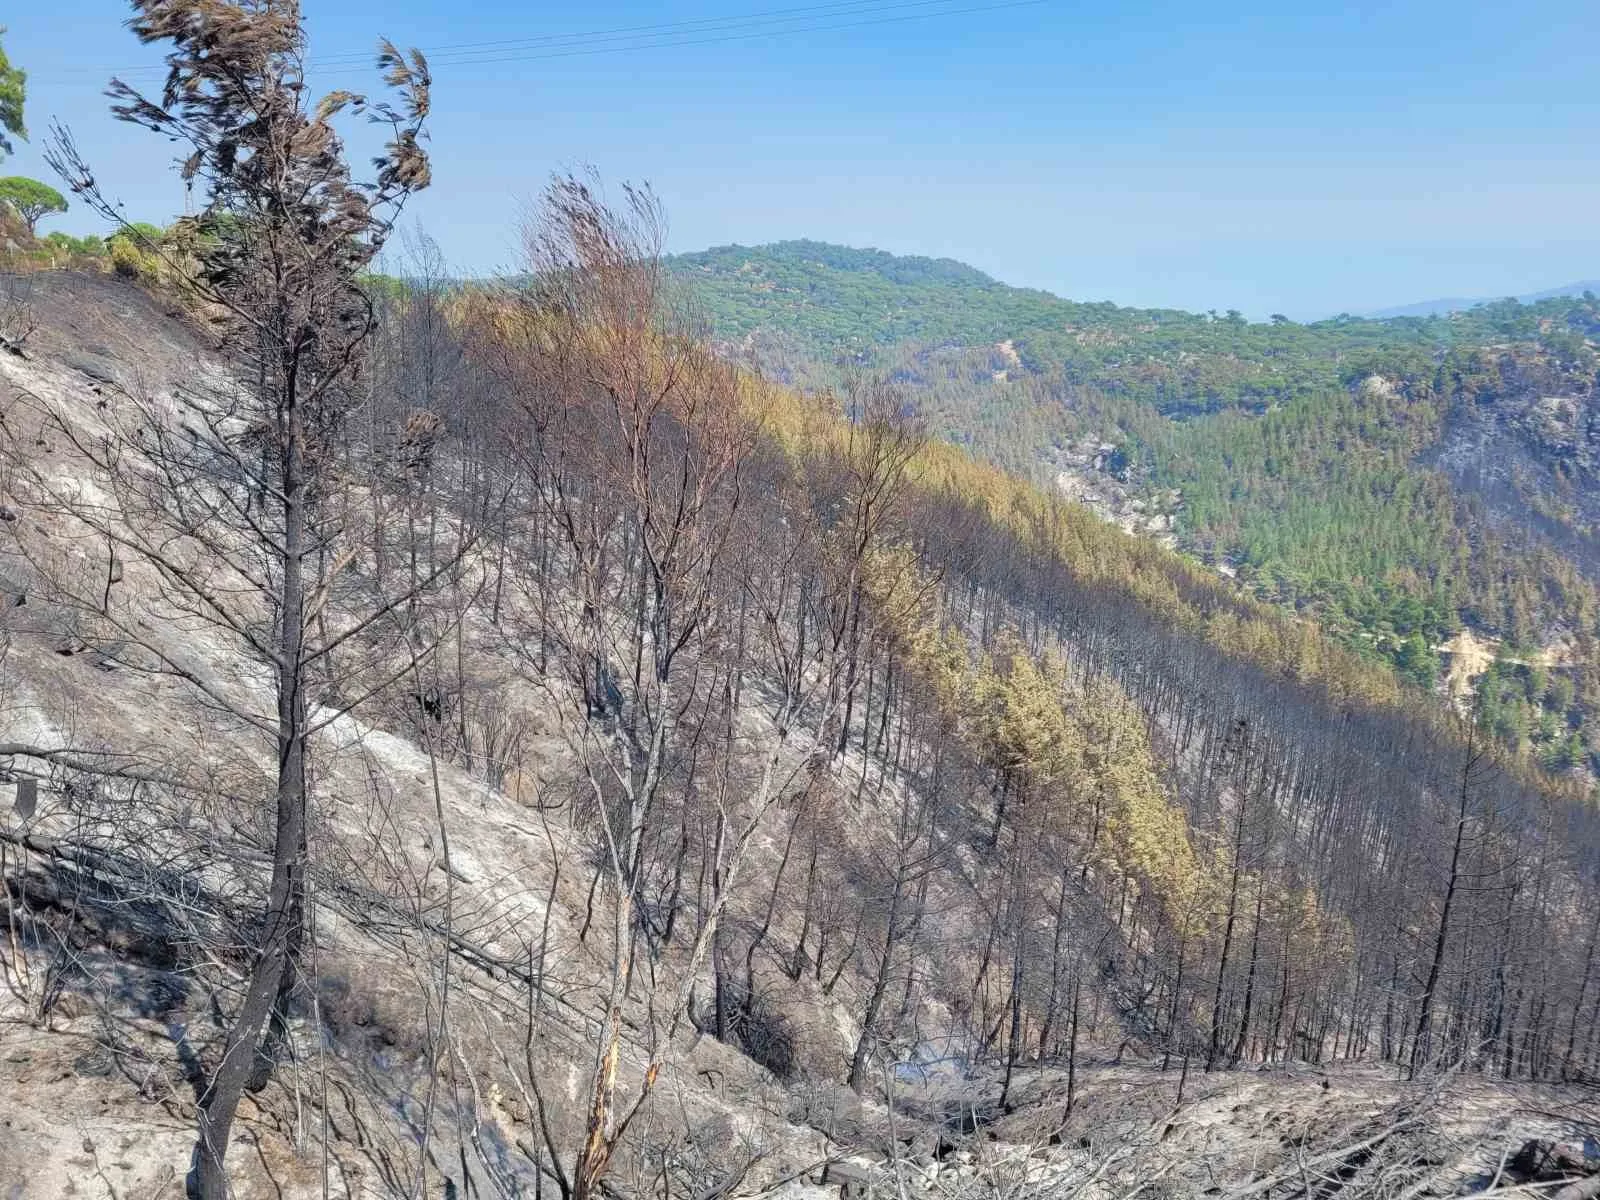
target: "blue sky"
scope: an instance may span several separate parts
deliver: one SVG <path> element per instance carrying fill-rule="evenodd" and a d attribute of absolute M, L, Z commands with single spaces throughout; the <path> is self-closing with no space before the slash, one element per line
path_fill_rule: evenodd
<path fill-rule="evenodd" d="M 673 250 L 804 237 L 959 258 L 1004 279 L 1080 299 L 1310 317 L 1448 295 L 1509 295 L 1600 275 L 1600 22 L 1593 0 L 1352 4 L 1039 3 L 998 7 L 999 0 L 842 0 L 830 13 L 815 1 L 777 33 L 729 41 L 683 33 L 674 45 L 619 52 L 591 33 L 675 21 L 728 21 L 802 6 L 804 0 L 693 0 L 668 6 L 617 0 L 559 6 L 494 0 L 304 0 L 316 60 L 361 54 L 382 34 L 434 53 L 434 186 L 411 211 L 460 272 L 516 267 L 518 221 L 553 170 L 591 164 L 608 180 L 649 180 L 669 207 Z M 99 91 L 112 71 L 146 66 L 129 81 L 159 85 L 158 53 L 139 46 L 122 26 L 128 8 L 111 0 L 56 0 L 7 14 L 6 50 L 30 74 L 28 117 L 33 139 L 3 170 L 45 176 L 38 149 L 50 116 L 69 124 L 88 158 L 135 218 L 162 220 L 183 206 L 164 141 L 111 121 Z M 371 85 L 369 66 L 318 69 L 318 87 Z M 557 40 L 469 52 L 439 48 L 536 38 Z M 721 39 L 762 26 L 704 26 Z M 70 214 L 51 227 L 83 230 L 89 223 Z"/>

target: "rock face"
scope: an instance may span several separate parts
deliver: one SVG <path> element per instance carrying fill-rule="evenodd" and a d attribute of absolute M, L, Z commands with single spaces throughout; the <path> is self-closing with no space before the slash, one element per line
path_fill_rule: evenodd
<path fill-rule="evenodd" d="M 1144 534 L 1171 548 L 1176 545 L 1176 515 L 1182 506 L 1182 496 L 1176 489 L 1152 489 L 1129 463 L 1125 449 L 1113 443 L 1090 440 L 1057 448 L 1050 465 L 1055 470 L 1054 483 L 1058 493 L 1091 509 L 1103 519 L 1131 533 Z"/>
<path fill-rule="evenodd" d="M 1547 540 L 1593 577 L 1600 577 L 1600 391 L 1594 374 L 1578 361 L 1564 364 L 1552 357 L 1505 352 L 1482 374 L 1462 383 L 1451 402 L 1438 444 L 1423 456 L 1424 464 L 1440 467 L 1462 491 L 1480 500 L 1490 518 Z"/>

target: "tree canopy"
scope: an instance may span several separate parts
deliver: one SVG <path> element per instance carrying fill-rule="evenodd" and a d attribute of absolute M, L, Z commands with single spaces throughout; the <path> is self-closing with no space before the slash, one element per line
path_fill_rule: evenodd
<path fill-rule="evenodd" d="M 11 65 L 2 45 L 0 45 L 0 159 L 13 151 L 8 135 L 26 139 L 26 133 L 23 116 L 26 76 L 25 72 Z M 5 32 L 4 27 L 0 27 L 0 36 Z"/>
<path fill-rule="evenodd" d="M 43 182 L 26 177 L 15 176 L 0 178 L 0 202 L 15 210 L 23 219 L 31 233 L 36 231 L 37 222 L 46 215 L 64 212 L 68 209 L 68 203 L 61 193 Z"/>

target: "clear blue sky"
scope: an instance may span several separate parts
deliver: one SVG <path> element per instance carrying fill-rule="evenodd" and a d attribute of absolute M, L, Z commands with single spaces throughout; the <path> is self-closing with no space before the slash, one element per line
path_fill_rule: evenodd
<path fill-rule="evenodd" d="M 600 54 L 591 32 L 676 21 L 724 22 L 804 5 L 805 0 L 689 0 L 669 5 L 613 0 L 558 7 L 499 0 L 305 0 L 315 59 L 366 52 L 380 33 L 435 57 L 434 186 L 412 210 L 460 272 L 516 266 L 516 221 L 553 170 L 592 163 L 608 180 L 649 180 L 668 204 L 674 250 L 802 237 L 959 258 L 1012 283 L 1043 287 L 1074 298 L 1310 317 L 1448 295 L 1508 295 L 1600 275 L 1600 16 L 1593 0 L 1426 0 L 1407 4 L 1047 2 L 1002 8 L 993 0 L 858 0 L 791 17 L 780 32 L 719 41 L 763 26 L 708 24 L 667 46 Z M 34 138 L 3 170 L 44 175 L 38 147 L 51 115 L 68 122 L 97 171 L 138 218 L 163 220 L 182 206 L 164 141 L 111 121 L 99 92 L 110 71 L 158 61 L 121 27 L 128 9 L 112 0 L 56 0 L 6 8 L 11 61 L 30 71 L 28 118 Z M 318 87 L 370 85 L 365 63 L 316 75 Z M 533 38 L 566 39 L 470 54 L 441 47 Z M 52 227 L 84 228 L 70 213 Z"/>

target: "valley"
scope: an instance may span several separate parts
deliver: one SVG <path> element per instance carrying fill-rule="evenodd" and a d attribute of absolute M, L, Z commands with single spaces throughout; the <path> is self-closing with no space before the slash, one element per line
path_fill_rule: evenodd
<path fill-rule="evenodd" d="M 1128 530 L 1139 529 L 1178 547 L 1270 602 L 1309 617 L 1427 688 L 1443 687 L 1445 646 L 1462 630 L 1504 649 L 1506 673 L 1552 644 L 1562 644 L 1557 704 L 1546 697 L 1544 676 L 1525 673 L 1520 708 L 1498 720 L 1508 742 L 1553 768 L 1593 777 L 1589 722 L 1596 705 L 1595 582 L 1592 446 L 1600 304 L 1586 293 L 1498 303 L 1442 316 L 1250 324 L 1242 316 L 1120 309 L 1006 287 L 962 265 L 801 242 L 751 249 L 732 247 L 674 259 L 674 268 L 727 345 L 804 387 L 834 388 L 852 371 L 882 372 L 901 384 L 940 435 L 1009 470 L 1062 489 Z"/>

